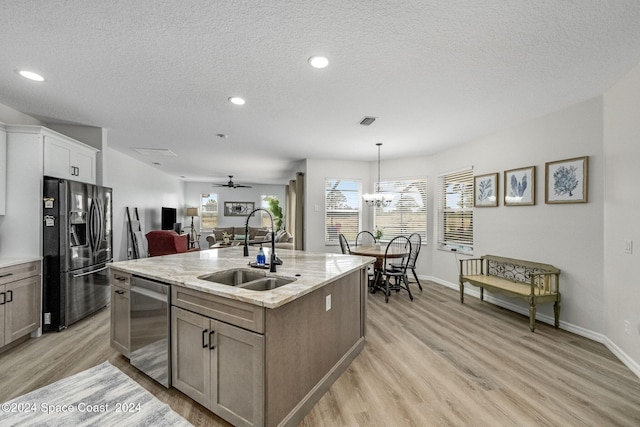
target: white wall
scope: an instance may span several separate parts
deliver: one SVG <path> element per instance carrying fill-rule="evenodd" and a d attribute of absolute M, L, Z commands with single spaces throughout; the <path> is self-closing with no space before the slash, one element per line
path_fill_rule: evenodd
<path fill-rule="evenodd" d="M 431 277 L 457 287 L 459 254 L 436 250 L 437 200 L 434 195 L 439 174 L 473 165 L 475 175 L 496 172 L 500 174 L 501 191 L 504 170 L 536 165 L 536 206 L 505 207 L 501 201 L 499 207 L 474 210 L 474 255 L 493 254 L 553 264 L 562 270 L 561 278 L 562 306 L 560 319 L 564 327 L 592 336 L 604 333 L 603 300 L 604 296 L 603 251 L 603 99 L 598 97 L 568 108 L 431 156 L 381 161 L 381 179 L 428 177 L 428 243 L 422 249 L 417 265 L 418 274 Z M 377 163 L 318 160 L 307 160 L 307 250 L 339 252 L 339 247 L 324 245 L 324 178 L 331 177 L 362 179 L 364 191 L 368 191 L 376 177 Z M 589 156 L 589 203 L 549 205 L 544 203 L 545 163 L 579 156 Z M 371 211 L 363 208 L 363 228 L 371 228 Z M 553 317 L 552 306 L 544 305 L 537 309 L 543 315 Z M 503 297 L 498 298 L 527 310 L 524 302 Z"/>
<path fill-rule="evenodd" d="M 605 331 L 603 313 L 603 198 L 604 187 L 603 152 L 603 99 L 598 97 L 506 130 L 432 156 L 433 171 L 431 184 L 436 186 L 436 175 L 472 164 L 475 176 L 498 171 L 500 175 L 500 193 L 502 199 L 504 170 L 535 165 L 537 169 L 535 206 L 504 207 L 501 199 L 500 207 L 474 209 L 474 255 L 492 254 L 552 264 L 562 270 L 561 279 L 562 304 L 560 320 L 568 329 L 584 329 L 601 334 Z M 588 192 L 588 204 L 544 204 L 545 162 L 571 158 L 589 155 Z M 432 275 L 448 282 L 457 284 L 458 270 L 454 254 L 437 250 L 433 244 L 429 246 L 433 264 Z M 538 308 L 539 313 L 552 316 L 552 306 L 546 305 Z M 524 308 L 526 304 L 517 300 L 505 299 Z"/>
<path fill-rule="evenodd" d="M 638 168 L 640 164 L 640 64 L 604 95 L 604 145 L 606 178 L 604 236 L 604 273 L 605 292 L 604 297 L 606 334 L 615 346 L 635 361 L 636 374 L 640 376 L 640 281 L 637 274 L 640 263 L 640 224 L 639 220 L 640 204 L 640 192 L 638 188 Z M 634 245 L 632 254 L 624 253 L 624 240 L 632 240 Z M 625 321 L 629 322 L 628 332 L 625 331 Z"/>
<path fill-rule="evenodd" d="M 251 188 L 237 188 L 233 189 L 222 187 L 213 187 L 211 183 L 203 182 L 187 182 L 185 185 L 185 198 L 182 213 L 178 212 L 178 220 L 182 222 L 183 228 L 191 225 L 191 217 L 184 216 L 186 212 L 186 207 L 196 207 L 200 208 L 201 198 L 201 194 L 207 194 L 216 193 L 218 197 L 219 212 L 218 213 L 218 226 L 223 227 L 235 226 L 238 227 L 244 227 L 247 218 L 243 216 L 224 216 L 223 208 L 225 202 L 253 202 L 256 209 L 261 206 L 261 195 L 272 195 L 277 196 L 284 214 L 285 210 L 285 185 L 269 185 L 251 184 Z M 201 230 L 199 218 L 194 218 L 194 225 L 196 229 L 201 231 L 200 248 L 206 248 L 206 235 L 212 230 Z M 254 216 L 250 221 L 250 226 L 260 226 L 258 216 Z"/>
<path fill-rule="evenodd" d="M 134 216 L 133 208 L 137 206 L 142 226 L 143 234 L 161 227 L 161 206 L 178 208 L 178 217 L 183 216 L 185 211 L 184 204 L 185 195 L 184 190 L 184 183 L 179 179 L 169 175 L 149 165 L 138 161 L 115 150 L 108 148 L 106 152 L 108 169 L 106 174 L 107 178 L 104 185 L 113 189 L 113 219 L 114 261 L 127 260 L 127 238 L 126 207 L 130 208 L 131 215 Z"/>

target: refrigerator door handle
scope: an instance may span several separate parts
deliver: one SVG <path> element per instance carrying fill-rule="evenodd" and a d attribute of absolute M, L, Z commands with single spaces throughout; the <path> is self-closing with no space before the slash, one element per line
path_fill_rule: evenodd
<path fill-rule="evenodd" d="M 92 271 L 73 275 L 73 278 L 76 278 L 93 274 L 106 270 L 108 267 L 106 266 L 101 268 L 100 268 Z"/>

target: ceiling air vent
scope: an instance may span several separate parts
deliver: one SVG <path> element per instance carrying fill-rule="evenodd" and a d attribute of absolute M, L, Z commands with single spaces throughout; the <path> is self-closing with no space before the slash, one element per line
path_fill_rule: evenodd
<path fill-rule="evenodd" d="M 376 119 L 376 117 L 366 116 L 360 121 L 360 125 L 367 126 L 371 125 Z"/>
<path fill-rule="evenodd" d="M 169 149 L 147 148 L 131 148 L 135 151 L 142 155 L 147 156 L 178 156 L 174 152 Z"/>

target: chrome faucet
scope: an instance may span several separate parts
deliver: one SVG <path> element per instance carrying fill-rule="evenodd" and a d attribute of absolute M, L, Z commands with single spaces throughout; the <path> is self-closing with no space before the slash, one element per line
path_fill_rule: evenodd
<path fill-rule="evenodd" d="M 251 217 L 254 213 L 258 211 L 262 211 L 266 212 L 269 216 L 271 221 L 271 243 L 270 266 L 270 272 L 276 272 L 276 265 L 282 265 L 282 260 L 277 257 L 275 251 L 275 231 L 274 226 L 273 217 L 269 211 L 263 208 L 256 208 L 248 214 L 245 226 L 244 253 L 243 251 L 244 257 L 249 256 L 248 245 L 249 225 L 249 221 Z"/>

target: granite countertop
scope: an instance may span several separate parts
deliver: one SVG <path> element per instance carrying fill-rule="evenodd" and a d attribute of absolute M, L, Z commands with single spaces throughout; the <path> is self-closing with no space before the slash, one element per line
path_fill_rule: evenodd
<path fill-rule="evenodd" d="M 226 248 L 214 249 L 111 263 L 110 267 L 121 271 L 212 294 L 269 308 L 276 308 L 313 291 L 339 278 L 373 263 L 376 258 L 369 257 L 277 249 L 277 255 L 283 261 L 283 265 L 277 265 L 277 273 L 270 273 L 266 269 L 267 275 L 295 278 L 295 282 L 269 291 L 256 291 L 243 289 L 199 279 L 197 277 L 220 271 L 236 268 L 250 268 L 247 263 L 255 261 L 258 249 L 250 246 L 249 257 L 243 257 L 243 246 Z M 270 248 L 265 248 L 266 260 L 270 258 Z"/>
<path fill-rule="evenodd" d="M 0 257 L 0 268 L 10 267 L 21 264 L 26 263 L 43 260 L 41 257 L 31 257 L 23 256 L 21 257 Z"/>

